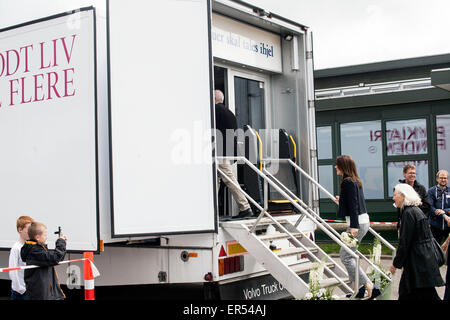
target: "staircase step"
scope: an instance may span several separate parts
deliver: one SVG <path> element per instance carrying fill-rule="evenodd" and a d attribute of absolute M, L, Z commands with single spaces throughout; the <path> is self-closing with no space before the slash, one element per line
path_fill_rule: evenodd
<path fill-rule="evenodd" d="M 277 204 L 291 204 L 291 202 L 289 200 L 285 199 L 280 199 L 278 200 L 271 200 L 267 201 L 270 203 Z M 298 202 L 298 200 L 294 199 L 294 202 Z"/>
<path fill-rule="evenodd" d="M 276 234 L 259 236 L 259 239 L 262 241 L 267 241 L 278 240 L 287 239 L 291 237 L 288 234 L 284 233 L 278 233 Z M 297 238 L 300 238 L 304 235 L 301 233 L 292 233 L 293 236 Z"/>
<path fill-rule="evenodd" d="M 274 251 L 278 257 L 285 257 L 294 255 L 299 254 L 305 254 L 306 252 L 307 251 L 302 248 L 293 247 L 291 248 L 283 249 L 278 251 Z M 313 253 L 319 252 L 318 251 L 318 249 L 313 247 L 309 248 L 308 249 Z"/>
<path fill-rule="evenodd" d="M 311 262 L 305 262 L 303 263 L 292 265 L 290 267 L 295 273 L 299 274 L 303 274 L 308 272 L 312 269 L 313 265 L 313 263 Z M 333 268 L 335 265 L 335 263 L 331 262 L 327 262 L 326 265 L 329 268 Z"/>
<path fill-rule="evenodd" d="M 267 225 L 271 225 L 275 223 L 270 219 L 266 218 L 265 218 L 264 218 L 259 221 L 258 226 Z M 243 224 L 249 227 L 253 226 L 255 222 L 255 220 L 251 219 L 253 220 L 246 220 Z M 289 222 L 285 219 L 276 218 L 277 222 L 281 224 L 284 224 Z"/>
<path fill-rule="evenodd" d="M 338 285 L 340 285 L 340 283 L 337 279 L 333 278 L 326 278 L 328 279 L 323 279 L 320 283 L 320 287 L 322 288 L 326 288 Z M 351 283 L 350 282 L 348 278 L 342 278 L 343 282 L 347 284 Z"/>
<path fill-rule="evenodd" d="M 236 228 L 240 229 L 244 226 L 248 228 L 252 228 L 255 223 L 256 219 L 247 219 L 245 220 L 240 220 L 222 221 L 220 222 L 220 226 L 226 228 Z M 267 226 L 275 224 L 274 223 L 271 219 L 267 218 L 262 218 L 258 224 L 256 228 L 261 227 Z M 285 224 L 290 222 L 284 218 L 287 216 L 285 215 L 282 217 L 274 217 L 277 222 L 281 224 Z"/>

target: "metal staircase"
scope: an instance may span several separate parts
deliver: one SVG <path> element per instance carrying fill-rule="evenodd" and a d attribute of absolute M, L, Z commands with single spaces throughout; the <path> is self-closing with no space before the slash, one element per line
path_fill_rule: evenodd
<path fill-rule="evenodd" d="M 270 173 L 266 168 L 266 164 L 272 162 L 276 161 L 281 162 L 286 162 L 293 167 L 309 180 L 312 184 L 323 192 L 330 199 L 337 204 L 339 203 L 336 198 L 322 186 L 300 167 L 295 163 L 289 159 L 265 159 L 262 171 L 271 179 L 277 183 L 284 190 L 289 194 L 306 210 L 311 214 L 315 216 L 315 218 L 331 232 L 336 236 L 340 236 L 338 232 L 335 230 L 323 219 L 313 210 L 310 208 L 300 199 L 287 188 Z M 373 228 L 369 227 L 369 232 L 375 237 L 379 239 L 382 244 L 389 248 L 392 252 L 392 257 L 395 257 L 396 251 L 395 247 L 377 233 Z M 383 277 L 391 281 L 391 278 L 370 261 L 367 257 L 357 250 L 356 254 L 366 262 L 372 266 L 376 271 L 380 272 Z M 301 221 L 305 215 L 303 213 L 296 223 L 296 227 Z"/>
<path fill-rule="evenodd" d="M 340 240 L 340 235 L 312 209 L 274 178 L 264 165 L 263 170 L 259 169 L 244 157 L 218 157 L 218 159 L 229 160 L 238 160 L 253 169 L 264 181 L 265 189 L 269 185 L 292 204 L 300 213 L 299 217 L 295 223 L 285 217 L 274 217 L 263 208 L 244 191 L 242 191 L 246 198 L 261 212 L 256 219 L 248 220 L 224 221 L 219 225 L 242 245 L 275 279 L 279 281 L 294 298 L 301 299 L 309 292 L 308 279 L 308 274 L 314 262 L 320 262 L 324 259 L 324 278 L 321 284 L 322 288 L 338 286 L 344 294 L 350 294 L 354 297 L 359 287 L 359 274 L 360 258 L 364 259 L 370 265 L 390 281 L 392 281 L 390 277 L 384 273 L 361 253 L 352 251 L 347 245 Z M 296 228 L 305 217 L 313 223 L 330 238 L 350 254 L 356 260 L 356 271 L 355 280 L 351 288 L 346 270 L 339 265 L 314 242 Z M 292 247 L 279 251 L 271 250 L 269 241 L 287 239 Z M 263 225 L 272 225 L 278 233 L 272 235 L 258 235 L 255 231 Z M 310 180 L 317 187 L 324 189 L 291 160 L 286 160 Z M 293 262 L 288 257 L 293 255 L 303 255 L 308 261 L 301 263 Z M 395 257 L 395 249 L 372 229 L 371 232 L 393 251 Z M 221 177 L 236 186 L 221 170 L 217 170 Z M 281 159 L 268 159 L 263 162 L 278 161 L 284 161 Z"/>
<path fill-rule="evenodd" d="M 259 236 L 255 233 L 249 231 L 254 222 L 247 220 L 228 222 L 221 223 L 221 226 L 228 232 L 263 266 L 268 270 L 270 274 L 282 284 L 291 294 L 294 298 L 302 298 L 309 290 L 307 277 L 302 277 L 299 275 L 306 275 L 311 270 L 313 261 L 320 261 L 326 254 L 311 240 L 300 232 L 285 218 L 278 217 L 271 219 L 261 219 L 257 225 L 269 224 L 274 226 L 280 233 L 275 236 Z M 353 293 L 353 289 L 348 286 L 349 282 L 345 271 L 338 265 L 331 261 L 327 261 L 325 265 L 325 272 L 330 278 L 324 280 L 321 284 L 322 287 L 329 287 L 335 285 L 340 285 L 346 293 Z M 287 249 L 278 251 L 274 251 L 269 248 L 269 241 L 274 239 L 287 239 L 294 246 Z M 293 255 L 307 255 L 309 262 L 289 264 L 284 260 Z"/>

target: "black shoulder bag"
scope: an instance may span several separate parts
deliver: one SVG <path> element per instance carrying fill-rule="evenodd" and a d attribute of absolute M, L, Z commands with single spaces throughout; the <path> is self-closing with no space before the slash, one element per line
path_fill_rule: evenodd
<path fill-rule="evenodd" d="M 441 247 L 434 237 L 432 237 L 433 251 L 436 258 L 437 263 L 439 267 L 440 267 L 445 264 L 445 255 Z"/>

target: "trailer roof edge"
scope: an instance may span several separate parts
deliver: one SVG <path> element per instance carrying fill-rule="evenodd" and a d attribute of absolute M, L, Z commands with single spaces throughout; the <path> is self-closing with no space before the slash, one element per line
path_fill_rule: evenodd
<path fill-rule="evenodd" d="M 247 19 L 238 16 L 240 14 L 244 14 L 249 16 L 255 18 L 252 24 L 258 27 L 274 32 L 282 34 L 289 32 L 303 34 L 310 29 L 309 27 L 274 13 L 267 11 L 264 9 L 240 0 L 213 0 L 213 10 L 217 12 L 248 23 Z M 230 11 L 234 10 L 234 14 Z"/>

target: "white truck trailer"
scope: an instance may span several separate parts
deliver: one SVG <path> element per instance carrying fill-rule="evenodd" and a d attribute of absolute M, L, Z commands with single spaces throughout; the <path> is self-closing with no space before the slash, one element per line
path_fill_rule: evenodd
<path fill-rule="evenodd" d="M 315 245 L 313 234 L 318 221 L 318 190 L 310 180 L 317 180 L 313 86 L 312 39 L 310 28 L 244 2 L 227 0 L 169 1 L 82 1 L 18 0 L 0 2 L 0 171 L 0 213 L 0 266 L 8 266 L 8 251 L 18 237 L 14 227 L 17 216 L 28 215 L 48 225 L 50 249 L 56 237 L 52 232 L 60 226 L 68 238 L 68 259 L 75 259 L 84 251 L 95 251 L 95 263 L 102 275 L 95 280 L 97 297 L 166 297 L 184 296 L 192 287 L 205 299 L 272 299 L 303 296 L 308 291 L 307 276 L 312 262 L 321 260 L 326 254 Z M 261 219 L 223 219 L 237 214 L 236 204 L 230 200 L 224 214 L 218 212 L 216 155 L 211 131 L 215 121 L 213 95 L 215 87 L 224 91 L 226 105 L 236 113 L 239 126 L 250 125 L 249 147 L 258 159 L 247 164 L 241 156 L 238 167 L 246 167 L 261 183 L 256 188 L 249 179 L 243 184 L 248 196 L 254 188 L 263 196 L 250 204 Z M 343 269 L 327 259 L 326 272 L 329 281 L 323 285 L 338 285 L 346 292 L 352 292 Z M 69 297 L 82 284 L 80 271 L 75 265 L 58 269 L 62 284 L 67 284 Z M 280 129 L 287 135 L 290 155 L 279 161 L 280 140 L 277 135 Z M 269 199 L 273 205 L 288 202 L 290 209 L 282 213 L 269 215 Z M 3 290 L 9 286 L 8 274 L 0 274 Z M 273 168 L 280 169 L 276 179 Z"/>

